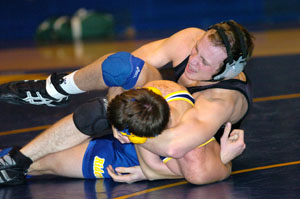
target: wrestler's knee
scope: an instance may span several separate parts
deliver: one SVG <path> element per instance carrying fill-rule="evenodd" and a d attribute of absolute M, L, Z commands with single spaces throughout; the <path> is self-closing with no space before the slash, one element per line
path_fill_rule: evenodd
<path fill-rule="evenodd" d="M 127 52 L 119 52 L 109 56 L 103 61 L 102 66 L 102 71 L 103 79 L 106 85 L 110 87 L 122 87 L 125 89 L 130 89 L 134 87 L 137 81 L 142 69 L 144 65 L 144 61 L 142 59 L 138 58 Z"/>
<path fill-rule="evenodd" d="M 76 127 L 82 133 L 92 137 L 96 136 L 100 136 L 104 134 L 107 129 L 111 129 L 111 127 L 107 119 L 106 112 L 106 107 L 105 103 L 106 103 L 104 98 L 98 98 L 94 100 L 84 104 L 78 107 L 75 111 L 73 115 L 73 120 Z"/>

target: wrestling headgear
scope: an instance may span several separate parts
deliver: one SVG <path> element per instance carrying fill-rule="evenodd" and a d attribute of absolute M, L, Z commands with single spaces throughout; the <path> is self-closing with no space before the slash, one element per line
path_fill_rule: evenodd
<path fill-rule="evenodd" d="M 217 74 L 212 77 L 212 81 L 218 81 L 222 80 L 226 78 L 232 78 L 239 74 L 241 72 L 242 72 L 247 62 L 247 55 L 246 42 L 243 35 L 242 30 L 236 25 L 235 24 L 233 20 L 229 20 L 231 21 L 221 22 L 222 23 L 220 24 L 225 23 L 229 25 L 233 31 L 234 37 L 239 39 L 238 43 L 239 43 L 240 47 L 240 51 L 241 51 L 237 58 L 232 55 L 232 53 L 230 43 L 227 36 L 226 37 L 225 31 L 222 27 L 217 24 L 210 27 L 209 29 L 215 29 L 221 38 L 226 48 L 227 56 L 228 56 L 224 61 L 224 70 L 221 71 Z"/>

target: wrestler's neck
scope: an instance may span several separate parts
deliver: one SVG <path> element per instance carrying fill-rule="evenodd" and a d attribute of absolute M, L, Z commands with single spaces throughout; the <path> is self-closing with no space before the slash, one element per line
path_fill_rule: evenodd
<path fill-rule="evenodd" d="M 199 86 L 205 86 L 214 84 L 218 83 L 218 81 L 214 81 L 200 80 L 192 80 L 188 78 L 185 74 L 185 73 L 179 78 L 178 83 L 186 87 Z M 243 72 L 241 73 L 232 79 L 238 79 L 244 81 L 246 81 L 246 77 L 244 73 Z"/>
<path fill-rule="evenodd" d="M 205 86 L 213 84 L 215 84 L 218 82 L 213 82 L 205 80 L 193 80 L 188 78 L 185 74 L 184 72 L 183 75 L 179 78 L 178 83 L 186 87 L 199 86 Z"/>

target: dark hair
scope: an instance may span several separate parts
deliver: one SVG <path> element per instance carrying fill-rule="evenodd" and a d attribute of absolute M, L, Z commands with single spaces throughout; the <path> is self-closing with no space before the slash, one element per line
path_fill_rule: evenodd
<path fill-rule="evenodd" d="M 234 34 L 234 31 L 232 27 L 225 22 L 220 23 L 213 25 L 216 26 L 223 28 L 226 35 L 230 43 L 231 49 L 232 54 L 234 59 L 237 60 L 239 56 L 240 56 L 242 52 L 239 38 L 236 38 L 236 34 Z M 236 22 L 232 20 L 229 20 L 232 24 L 240 29 L 244 37 L 244 40 L 246 45 L 247 55 L 247 61 L 252 55 L 252 53 L 254 48 L 254 44 L 253 39 L 254 41 L 254 36 L 248 32 L 248 30 L 241 25 Z M 222 39 L 216 30 L 215 32 L 207 36 L 213 42 L 215 46 L 224 46 Z"/>
<path fill-rule="evenodd" d="M 132 133 L 140 137 L 153 137 L 160 134 L 166 127 L 169 121 L 170 113 L 168 104 L 165 99 L 161 96 L 145 88 L 139 89 L 134 89 L 126 91 L 121 94 L 117 96 L 109 102 L 107 110 L 107 116 L 110 122 L 117 130 L 121 131 L 124 129 L 128 129 Z"/>

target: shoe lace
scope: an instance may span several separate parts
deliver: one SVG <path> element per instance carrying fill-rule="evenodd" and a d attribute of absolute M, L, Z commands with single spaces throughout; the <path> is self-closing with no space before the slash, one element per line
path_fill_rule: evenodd
<path fill-rule="evenodd" d="M 46 81 L 44 80 L 25 80 L 20 82 L 16 82 L 14 86 L 10 88 L 14 90 L 19 94 L 23 101 L 25 101 L 30 104 L 37 105 L 46 105 L 52 107 L 57 106 L 57 105 L 68 101 L 68 97 L 57 100 L 53 98 L 47 93 L 46 88 Z"/>
<path fill-rule="evenodd" d="M 13 158 L 9 155 L 4 155 L 6 156 L 0 157 L 0 167 L 12 166 L 16 165 L 16 163 Z"/>

